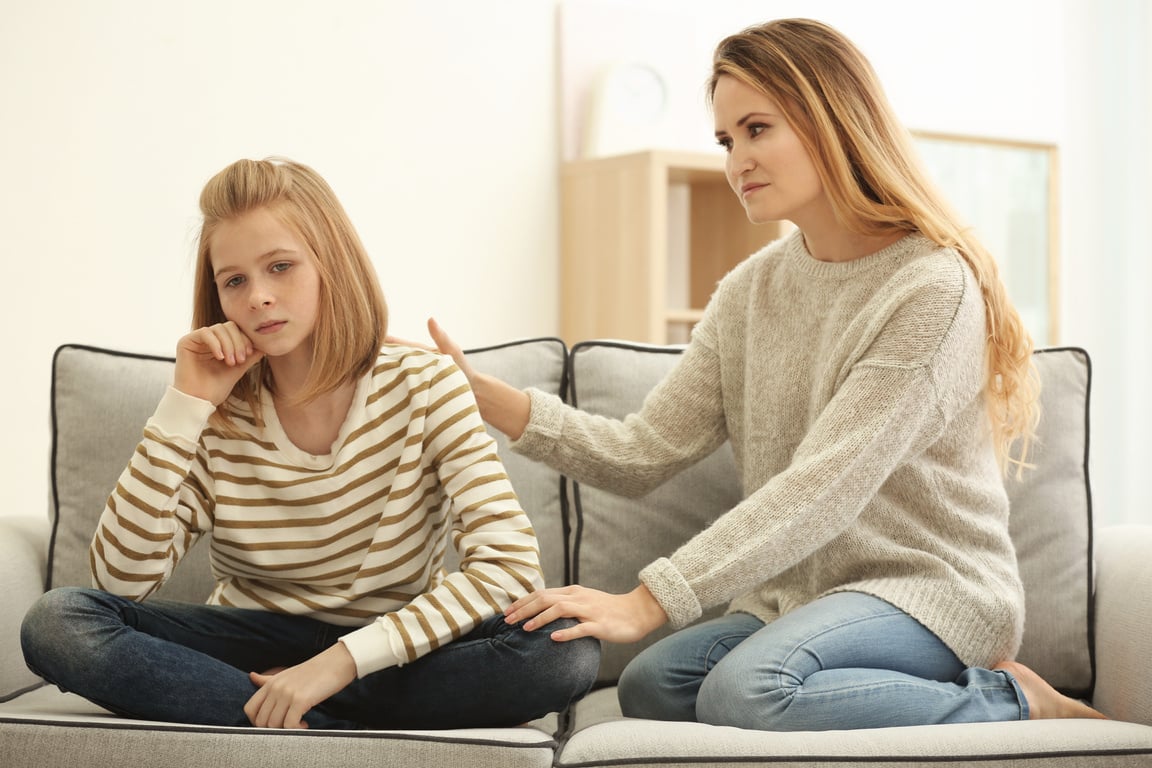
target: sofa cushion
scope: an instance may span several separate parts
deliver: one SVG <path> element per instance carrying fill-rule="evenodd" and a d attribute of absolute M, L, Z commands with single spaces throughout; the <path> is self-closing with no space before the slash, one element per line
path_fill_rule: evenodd
<path fill-rule="evenodd" d="M 90 584 L 88 547 L 108 496 L 141 437 L 143 427 L 172 378 L 173 359 L 78 345 L 64 345 L 57 350 L 53 361 L 51 500 L 52 533 L 49 546 L 48 587 Z M 502 435 L 496 437 L 513 484 L 539 535 L 546 580 L 551 584 L 565 583 L 565 539 L 559 473 L 511 454 Z M 561 394 L 568 350 L 559 339 L 533 339 L 468 352 L 483 368 L 518 384 Z M 209 538 L 202 540 L 156 596 L 201 603 L 210 593 L 213 582 L 208 564 Z"/>
<path fill-rule="evenodd" d="M 567 584 L 568 561 L 567 540 L 567 495 L 561 491 L 563 478 L 557 471 L 512 452 L 508 447 L 508 439 L 497 430 L 489 428 L 497 441 L 498 450 L 524 510 L 528 513 L 538 538 L 545 581 L 550 587 Z M 553 338 L 539 338 L 465 351 L 466 356 L 478 368 L 519 388 L 532 387 L 563 397 L 566 385 L 568 349 L 561 340 Z M 447 565 L 451 566 L 456 562 L 452 558 Z"/>
<path fill-rule="evenodd" d="M 1087 461 L 1087 418 L 1090 367 L 1087 354 L 1081 349 L 1039 350 L 1034 357 L 1041 378 L 1043 415 L 1035 443 L 1036 468 L 1006 482 L 1011 504 L 1010 531 L 1016 545 L 1026 593 L 1027 609 L 1024 642 L 1019 657 L 1059 689 L 1079 696 L 1091 691 L 1092 657 L 1089 622 L 1091 614 L 1091 527 Z M 581 584 L 614 592 L 630 591 L 637 583 L 637 571 L 656 558 L 665 556 L 740 500 L 739 479 L 730 448 L 726 444 L 710 457 L 640 499 L 627 499 L 581 484 L 574 488 L 576 527 L 574 575 Z M 639 345 L 614 342 L 584 342 L 573 347 L 570 373 L 572 401 L 581 409 L 618 418 L 638 409 L 647 391 L 671 369 L 683 347 Z M 666 630 L 633 645 L 606 646 L 600 674 L 601 683 L 615 681 L 629 659 L 664 634 Z"/>
<path fill-rule="evenodd" d="M 957 767 L 1018 768 L 1026 765 L 1047 768 L 1111 768 L 1147 766 L 1152 755 L 1152 729 L 1133 723 L 1087 719 L 1023 721 L 936 725 L 833 731 L 780 732 L 751 730 L 689 722 L 667 722 L 621 718 L 613 688 L 597 690 L 574 705 L 570 716 L 572 735 L 562 741 L 555 768 L 670 766 L 787 766 L 791 768 L 845 768 L 862 764 L 872 768 L 910 768 Z"/>
<path fill-rule="evenodd" d="M 56 350 L 53 362 L 51 406 L 52 419 L 51 510 L 52 529 L 48 557 L 48 587 L 91 585 L 88 548 L 107 499 L 142 436 L 143 427 L 172 379 L 173 359 L 67 344 Z M 212 590 L 212 579 L 208 565 L 209 538 L 205 538 L 187 557 L 168 582 L 156 594 L 160 597 L 202 602 Z"/>
<path fill-rule="evenodd" d="M 1058 689 L 1078 697 L 1090 696 L 1094 684 L 1093 609 L 1092 511 L 1089 471 L 1089 404 L 1092 366 L 1087 352 L 1078 348 L 1051 348 L 1038 350 L 1033 356 L 1041 382 L 1041 416 L 1029 461 L 1033 466 L 1018 479 L 1013 471 L 1005 482 L 1010 501 L 1010 531 L 1015 544 L 1026 597 L 1025 635 L 1018 659 L 1033 668 Z"/>
<path fill-rule="evenodd" d="M 710 456 L 639 499 L 627 499 L 588 485 L 572 484 L 575 503 L 573 580 L 589 587 L 619 593 L 635 588 L 639 569 L 661 556 L 665 556 L 740 501 L 740 484 L 730 446 L 725 444 Z M 672 368 L 683 347 L 657 346 L 594 341 L 574 345 L 570 358 L 570 396 L 574 405 L 588 412 L 619 418 L 638 409 L 648 391 Z M 666 626 L 637 643 L 626 645 L 605 645 L 599 675 L 600 683 L 616 682 L 626 663 L 638 652 L 670 632 Z M 705 612 L 704 619 L 722 613 L 722 607 Z"/>
<path fill-rule="evenodd" d="M 129 764 L 186 768 L 318 766 L 324 768 L 402 768 L 445 765 L 538 768 L 549 768 L 554 757 L 556 720 L 555 714 L 520 727 L 414 731 L 292 730 L 207 726 L 138 720 L 116 716 L 74 695 L 46 687 L 0 706 L 0 763 L 7 768 L 83 765 L 87 768 L 117 768 Z"/>

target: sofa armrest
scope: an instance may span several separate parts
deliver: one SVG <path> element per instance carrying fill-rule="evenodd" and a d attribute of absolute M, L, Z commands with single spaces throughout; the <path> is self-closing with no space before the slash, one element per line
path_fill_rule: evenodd
<path fill-rule="evenodd" d="M 1152 725 L 1152 675 L 1149 664 L 1152 654 L 1152 525 L 1125 525 L 1099 528 L 1096 532 L 1095 626 L 1096 681 L 1093 703 L 1096 708 L 1115 719 Z"/>
<path fill-rule="evenodd" d="M 27 515 L 0 515 L 0 702 L 43 681 L 28 670 L 25 664 L 19 637 L 22 619 L 30 607 L 44 591 L 49 527 L 47 520 Z"/>

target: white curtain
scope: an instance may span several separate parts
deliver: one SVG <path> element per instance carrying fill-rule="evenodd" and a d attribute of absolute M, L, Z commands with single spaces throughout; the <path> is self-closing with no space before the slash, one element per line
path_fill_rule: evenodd
<path fill-rule="evenodd" d="M 1063 230 L 1063 342 L 1086 347 L 1094 359 L 1091 466 L 1097 524 L 1152 521 L 1150 482 L 1152 471 L 1152 410 L 1149 405 L 1152 370 L 1152 318 L 1147 307 L 1152 296 L 1152 186 L 1152 4 L 1144 0 L 1065 0 L 1066 122 L 1062 150 Z"/>

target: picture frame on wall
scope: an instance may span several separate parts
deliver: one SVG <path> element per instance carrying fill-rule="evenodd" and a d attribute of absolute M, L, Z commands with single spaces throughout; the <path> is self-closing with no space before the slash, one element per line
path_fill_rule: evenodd
<path fill-rule="evenodd" d="M 1009 294 L 1037 346 L 1052 346 L 1059 342 L 1059 250 L 1058 150 L 1055 144 L 921 131 L 911 132 L 929 174 L 958 215 L 996 259 Z"/>

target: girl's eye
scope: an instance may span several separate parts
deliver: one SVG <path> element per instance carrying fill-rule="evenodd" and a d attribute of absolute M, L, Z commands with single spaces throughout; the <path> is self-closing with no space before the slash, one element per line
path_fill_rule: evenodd
<path fill-rule="evenodd" d="M 232 277 L 225 281 L 224 287 L 228 288 L 235 287 L 243 283 L 244 277 L 237 275 Z"/>
<path fill-rule="evenodd" d="M 275 273 L 284 272 L 290 268 L 291 264 L 287 262 L 278 262 L 273 264 L 270 268 L 271 271 Z"/>

